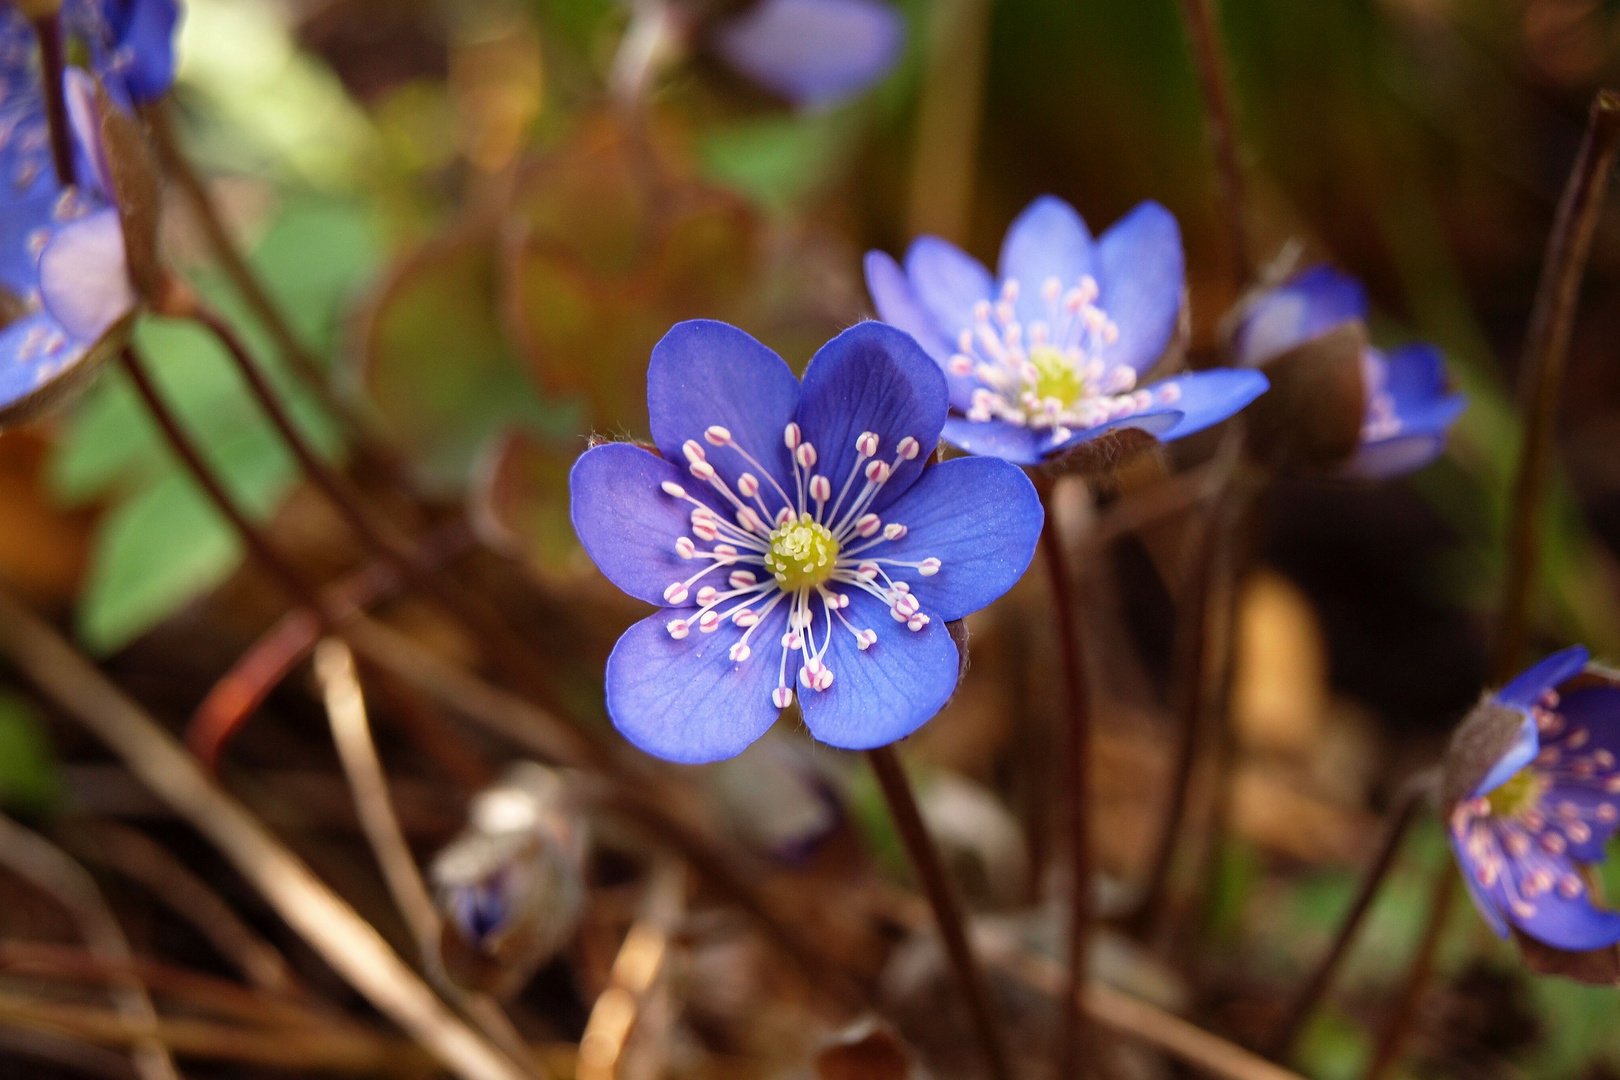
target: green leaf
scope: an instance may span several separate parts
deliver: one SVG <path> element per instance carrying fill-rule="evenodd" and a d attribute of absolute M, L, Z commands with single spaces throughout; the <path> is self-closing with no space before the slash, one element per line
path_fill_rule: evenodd
<path fill-rule="evenodd" d="M 44 734 L 40 718 L 27 700 L 10 692 L 0 690 L 0 806 L 28 812 L 47 810 L 61 797 L 62 785 L 55 758 Z"/>
<path fill-rule="evenodd" d="M 773 210 L 786 211 L 809 197 L 843 171 L 855 151 L 864 123 L 864 115 L 854 107 L 828 113 L 752 120 L 712 130 L 704 139 L 699 150 L 706 173 L 712 179 L 760 202 Z"/>

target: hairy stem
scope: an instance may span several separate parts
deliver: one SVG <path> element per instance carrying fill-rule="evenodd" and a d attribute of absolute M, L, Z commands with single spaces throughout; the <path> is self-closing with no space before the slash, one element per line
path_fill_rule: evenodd
<path fill-rule="evenodd" d="M 914 871 L 931 905 L 958 988 L 968 1008 L 992 1080 L 1012 1080 L 999 1028 L 993 1015 L 988 986 L 970 947 L 964 916 L 948 877 L 941 857 L 925 825 L 902 766 L 893 748 L 886 745 L 866 752 Z"/>
<path fill-rule="evenodd" d="M 54 168 L 59 183 L 64 187 L 76 184 L 74 146 L 65 99 L 64 78 L 65 62 L 59 16 L 55 11 L 32 20 L 40 47 L 43 94 Z"/>

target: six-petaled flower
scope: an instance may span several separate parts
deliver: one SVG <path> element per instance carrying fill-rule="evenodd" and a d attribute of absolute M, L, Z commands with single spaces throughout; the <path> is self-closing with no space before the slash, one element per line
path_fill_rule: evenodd
<path fill-rule="evenodd" d="M 1607 841 L 1620 825 L 1620 683 L 1612 674 L 1589 665 L 1588 650 L 1576 646 L 1546 658 L 1487 699 L 1460 728 L 1447 764 L 1448 773 L 1469 772 L 1465 777 L 1448 776 L 1447 786 L 1458 786 L 1447 809 L 1450 841 L 1477 907 L 1498 935 L 1507 937 L 1511 927 L 1552 948 L 1579 953 L 1620 943 L 1620 914 L 1595 905 L 1580 868 L 1603 860 Z M 1492 747 L 1487 761 L 1467 751 L 1470 744 Z"/>
<path fill-rule="evenodd" d="M 1252 370 L 1216 370 L 1185 374 L 1144 386 L 1140 379 L 1164 354 L 1175 336 L 1184 297 L 1184 269 L 1179 227 L 1167 209 L 1144 202 L 1094 242 L 1082 218 L 1066 203 L 1049 195 L 1033 202 L 1010 227 L 1001 250 L 998 281 L 978 262 L 946 241 L 928 235 L 913 242 L 902 267 L 882 251 L 867 254 L 867 286 L 882 319 L 913 334 L 947 375 L 954 414 L 947 422 L 943 437 L 965 450 L 1031 465 L 1119 427 L 1135 427 L 1169 440 L 1191 434 L 1235 414 L 1267 388 L 1267 379 Z"/>
<path fill-rule="evenodd" d="M 1428 343 L 1413 343 L 1386 353 L 1368 346 L 1362 353 L 1364 411 L 1359 446 L 1341 470 L 1348 475 L 1371 479 L 1401 475 L 1430 463 L 1443 452 L 1447 430 L 1466 406 L 1464 397 L 1448 390 L 1443 358 L 1438 348 Z M 1326 266 L 1316 266 L 1255 298 L 1245 309 L 1232 338 L 1235 359 L 1246 367 L 1263 368 L 1270 359 L 1347 323 L 1366 320 L 1367 298 L 1359 282 Z"/>
<path fill-rule="evenodd" d="M 860 323 L 818 350 L 801 384 L 781 358 L 737 328 L 707 320 L 676 325 L 654 350 L 648 374 L 649 425 L 661 457 L 631 444 L 602 444 L 582 454 L 571 475 L 573 522 L 585 549 L 610 580 L 629 594 L 665 608 L 626 631 L 607 662 L 607 706 L 617 728 L 638 747 L 669 760 L 700 763 L 734 756 L 759 737 L 797 696 L 809 732 L 828 745 L 872 749 L 908 735 L 945 705 L 960 675 L 958 650 L 945 624 L 989 604 L 1019 579 L 1031 560 L 1044 516 L 1031 481 L 1003 461 L 965 458 L 929 465 L 947 414 L 945 379 L 909 335 L 878 322 Z"/>

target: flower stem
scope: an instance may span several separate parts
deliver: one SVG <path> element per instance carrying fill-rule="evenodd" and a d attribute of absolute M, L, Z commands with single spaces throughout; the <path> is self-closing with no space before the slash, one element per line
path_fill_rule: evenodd
<path fill-rule="evenodd" d="M 1532 583 L 1538 571 L 1541 517 L 1553 451 L 1554 426 L 1579 293 L 1620 139 L 1620 95 L 1604 89 L 1592 101 L 1586 133 L 1562 196 L 1545 254 L 1526 337 L 1519 387 L 1525 427 L 1524 442 L 1512 493 L 1508 522 L 1507 565 L 1499 608 L 1499 622 L 1490 667 L 1492 682 L 1502 682 L 1514 673 L 1525 645 Z"/>
<path fill-rule="evenodd" d="M 62 38 L 58 14 L 53 12 L 32 20 L 40 46 L 43 93 L 54 167 L 59 183 L 65 187 L 75 184 L 73 141 L 65 101 L 64 78 L 65 65 Z"/>
<path fill-rule="evenodd" d="M 1433 968 L 1434 961 L 1451 909 L 1458 877 L 1454 862 L 1448 857 L 1438 871 L 1431 895 L 1423 934 L 1398 998 L 1380 1035 L 1364 1080 L 1382 1080 L 1396 1062 L 1412 1026 Z"/>
<path fill-rule="evenodd" d="M 1066 708 L 1063 745 L 1065 806 L 1069 847 L 1071 884 L 1066 964 L 1068 982 L 1065 996 L 1058 1051 L 1059 1077 L 1072 1078 L 1082 1076 L 1092 1056 L 1094 1038 L 1088 1021 L 1079 1004 L 1086 984 L 1087 960 L 1094 916 L 1090 781 L 1091 726 L 1089 689 L 1085 672 L 1084 645 L 1058 526 L 1051 504 L 1052 487 L 1048 482 L 1040 487 L 1045 516 L 1041 539 L 1056 621 Z"/>
<path fill-rule="evenodd" d="M 1266 1054 L 1274 1060 L 1283 1058 L 1288 1054 L 1301 1029 L 1330 984 L 1384 881 L 1417 810 L 1424 800 L 1433 793 L 1437 778 L 1436 770 L 1430 768 L 1409 779 L 1398 791 L 1376 853 L 1364 872 L 1352 903 L 1329 948 L 1295 998 L 1283 1022 L 1269 1041 Z"/>
<path fill-rule="evenodd" d="M 867 751 L 867 755 L 916 874 L 931 904 L 960 993 L 966 1002 L 993 1080 L 1012 1080 L 1007 1059 L 991 1007 L 988 987 L 969 945 L 963 914 L 947 877 L 943 861 L 926 828 L 903 769 L 891 745 Z"/>
<path fill-rule="evenodd" d="M 1208 134 L 1216 166 L 1217 192 L 1239 281 L 1240 288 L 1254 277 L 1255 267 L 1248 238 L 1246 191 L 1238 152 L 1229 80 L 1224 59 L 1224 53 L 1212 0 L 1181 0 L 1182 15 L 1189 37 L 1200 87 Z"/>

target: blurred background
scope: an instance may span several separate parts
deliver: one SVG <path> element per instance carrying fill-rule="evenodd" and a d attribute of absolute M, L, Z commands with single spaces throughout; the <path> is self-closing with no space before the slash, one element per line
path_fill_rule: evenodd
<path fill-rule="evenodd" d="M 187 0 L 173 104 L 181 136 L 255 267 L 344 398 L 397 443 L 443 524 L 466 521 L 483 546 L 459 563 L 546 654 L 558 697 L 605 730 L 599 674 L 615 636 L 642 611 L 594 574 L 567 521 L 566 470 L 589 436 L 642 437 L 647 353 L 674 320 L 702 316 L 734 321 L 801 368 L 817 345 L 870 311 L 860 256 L 934 232 L 992 263 L 1006 224 L 1035 195 L 1060 194 L 1098 231 L 1147 197 L 1178 215 L 1187 249 L 1194 364 L 1214 362 L 1222 318 L 1237 299 L 1190 52 L 1175 1 L 903 0 L 904 56 L 873 90 L 827 108 L 796 109 L 747 82 L 703 48 L 657 72 L 641 107 L 616 106 L 610 86 L 633 10 L 615 0 Z M 1104 974 L 1242 1043 L 1257 1044 L 1334 928 L 1397 784 L 1433 759 L 1482 686 L 1508 479 L 1520 437 L 1511 391 L 1542 250 L 1593 92 L 1620 79 L 1620 5 L 1604 0 L 1224 0 L 1220 5 L 1259 258 L 1333 262 L 1368 284 L 1374 342 L 1436 341 L 1470 403 L 1441 462 L 1378 486 L 1288 479 L 1265 500 L 1239 596 L 1229 735 L 1199 766 L 1197 836 L 1174 868 L 1166 928 L 1146 944 L 1109 934 L 1095 960 Z M 60 415 L 0 435 L 0 577 L 56 620 L 175 731 L 281 612 L 282 600 L 172 458 L 118 372 Z M 1010 597 L 972 620 L 972 666 L 954 704 L 906 745 L 930 814 L 975 910 L 1051 948 L 1056 923 L 1037 906 L 1058 840 L 1052 749 L 1060 695 L 1046 584 L 1037 570 Z M 1098 716 L 1097 787 L 1104 906 L 1125 907 L 1149 860 L 1172 769 L 1174 597 L 1188 515 L 1174 514 L 1146 528 L 1082 540 L 1083 588 Z M 1620 659 L 1620 214 L 1602 221 L 1582 296 L 1558 432 L 1561 464 L 1535 621 L 1537 653 L 1578 640 Z M 1620 996 L 1528 973 L 1458 898 L 1436 990 L 1422 1001 L 1404 1071 L 1416 1076 L 1592 1078 L 1620 1073 Z M 786 722 L 737 765 L 692 770 L 734 835 L 821 889 L 906 876 L 867 773 Z M 354 1002 L 215 855 L 141 792 L 122 767 L 0 669 L 0 807 L 53 829 L 121 819 L 173 850 L 336 1002 Z M 147 318 L 138 335 L 163 387 L 232 489 L 309 573 L 334 580 L 365 561 L 332 511 L 311 492 L 211 341 L 193 328 Z M 222 778 L 386 934 L 407 941 L 359 835 L 309 675 L 301 669 L 276 690 L 224 750 Z M 791 1069 L 794 1002 L 752 944 L 710 933 L 691 947 L 665 1071 L 772 1076 Z M 1448 856 L 1438 823 L 1420 822 L 1342 980 L 1298 1047 L 1294 1065 L 1321 1080 L 1359 1077 L 1419 931 L 1427 880 Z M 468 799 L 510 760 L 512 751 L 415 706 L 378 677 L 371 707 L 407 834 L 424 862 L 463 827 Z M 589 863 L 586 916 L 512 1006 L 519 1028 L 538 1042 L 577 1044 L 652 862 L 637 840 L 605 836 Z M 151 890 L 92 860 L 136 950 L 212 971 L 220 963 Z M 1211 439 L 1142 458 L 1093 495 L 1071 485 L 1058 504 L 1077 537 L 1119 501 L 1209 457 Z M 897 930 L 850 947 L 887 976 L 906 1034 L 941 1076 L 971 1068 L 929 1024 L 927 988 L 892 972 Z M 164 222 L 169 256 L 274 359 L 280 352 L 225 284 L 193 219 L 178 202 Z M 39 893 L 0 872 L 0 940 L 73 941 L 71 926 Z M 307 434 L 382 500 L 388 490 L 316 401 L 282 379 Z M 477 650 L 429 606 L 405 598 L 381 609 L 395 625 L 472 664 Z M 88 1066 L 52 1060 L 0 1016 L 0 1073 L 79 1077 Z M 284 1075 L 268 1066 L 198 1062 L 194 1076 Z"/>

